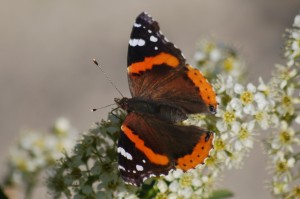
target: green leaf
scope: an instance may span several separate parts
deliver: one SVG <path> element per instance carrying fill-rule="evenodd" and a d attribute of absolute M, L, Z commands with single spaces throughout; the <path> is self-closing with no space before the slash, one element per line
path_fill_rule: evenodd
<path fill-rule="evenodd" d="M 211 195 L 208 199 L 224 199 L 229 198 L 234 196 L 234 195 L 231 191 L 223 189 L 218 190 L 214 191 L 213 191 Z"/>
<path fill-rule="evenodd" d="M 150 181 L 150 183 L 145 182 L 143 183 L 141 188 L 138 192 L 137 194 L 139 198 L 148 199 L 154 198 L 156 195 L 158 191 L 158 190 L 153 188 L 155 184 L 155 180 L 151 180 L 153 181 Z"/>

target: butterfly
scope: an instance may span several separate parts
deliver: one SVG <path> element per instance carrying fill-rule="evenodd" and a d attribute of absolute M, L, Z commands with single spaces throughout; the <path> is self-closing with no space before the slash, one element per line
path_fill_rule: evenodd
<path fill-rule="evenodd" d="M 213 146 L 214 133 L 210 131 L 191 125 L 192 126 L 183 125 L 182 122 L 187 119 L 189 114 L 204 113 L 216 113 L 217 108 L 216 95 L 211 85 L 199 70 L 195 69 L 185 62 L 185 59 L 180 50 L 175 45 L 168 41 L 164 35 L 160 32 L 160 28 L 157 21 L 144 12 L 137 17 L 132 29 L 128 49 L 127 72 L 129 86 L 132 98 L 127 98 L 115 99 L 116 104 L 122 109 L 127 111 L 127 115 L 121 127 L 121 132 L 117 149 L 120 175 L 126 183 L 138 186 L 142 184 L 148 178 L 155 176 L 167 175 L 170 170 L 178 168 L 184 171 L 195 168 L 198 164 L 203 164 Z"/>

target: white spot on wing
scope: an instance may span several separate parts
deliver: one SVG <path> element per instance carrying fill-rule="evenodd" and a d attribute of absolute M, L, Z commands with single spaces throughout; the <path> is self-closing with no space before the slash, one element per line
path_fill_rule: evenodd
<path fill-rule="evenodd" d="M 124 150 L 122 147 L 118 147 L 117 150 L 117 152 L 121 154 L 123 156 L 129 160 L 132 160 L 132 155 Z"/>
<path fill-rule="evenodd" d="M 135 46 L 137 45 L 138 41 L 137 39 L 130 39 L 129 41 L 129 45 L 134 47 Z"/>
<path fill-rule="evenodd" d="M 158 50 L 158 47 L 156 45 L 154 49 L 157 50 Z"/>
<path fill-rule="evenodd" d="M 141 39 L 139 39 L 138 44 L 138 46 L 144 46 L 145 44 L 145 40 Z"/>
<path fill-rule="evenodd" d="M 122 147 L 118 147 L 117 150 L 117 152 L 122 154 L 122 155 L 126 153 L 124 149 Z"/>
<path fill-rule="evenodd" d="M 133 173 L 136 173 L 135 169 L 134 171 L 133 169 Z"/>
<path fill-rule="evenodd" d="M 150 41 L 155 42 L 159 41 L 158 40 L 157 37 L 156 37 L 152 35 L 150 38 Z"/>
<path fill-rule="evenodd" d="M 152 31 L 150 30 L 147 31 L 150 33 L 152 33 Z"/>
<path fill-rule="evenodd" d="M 146 160 L 142 160 L 144 164 L 145 162 L 146 164 Z"/>
<path fill-rule="evenodd" d="M 134 27 L 141 27 L 141 24 L 134 23 Z"/>
<path fill-rule="evenodd" d="M 126 158 L 130 160 L 132 160 L 132 158 L 131 154 L 127 153 L 126 154 Z"/>
<path fill-rule="evenodd" d="M 150 174 L 149 177 L 151 178 L 152 177 L 156 177 L 156 175 L 154 174 Z"/>
<path fill-rule="evenodd" d="M 145 40 L 141 39 L 130 39 L 129 41 L 129 45 L 133 47 L 138 46 L 144 46 L 145 44 Z"/>
<path fill-rule="evenodd" d="M 136 165 L 137 172 L 138 171 L 143 171 L 144 167 L 143 169 L 143 166 L 139 165 Z"/>
<path fill-rule="evenodd" d="M 120 165 L 118 166 L 119 170 L 123 170 L 126 171 L 126 169 L 122 166 Z"/>

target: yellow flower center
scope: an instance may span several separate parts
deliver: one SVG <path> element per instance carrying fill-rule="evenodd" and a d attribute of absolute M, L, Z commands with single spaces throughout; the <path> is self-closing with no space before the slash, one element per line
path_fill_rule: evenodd
<path fill-rule="evenodd" d="M 167 195 L 163 193 L 158 193 L 155 198 L 156 199 L 167 199 Z"/>
<path fill-rule="evenodd" d="M 41 149 L 44 149 L 45 147 L 45 143 L 43 139 L 38 139 L 32 144 L 35 146 Z"/>
<path fill-rule="evenodd" d="M 300 186 L 296 186 L 293 190 L 292 193 L 294 197 L 295 195 L 295 198 L 300 198 Z"/>
<path fill-rule="evenodd" d="M 225 148 L 225 142 L 222 140 L 218 138 L 218 140 L 217 138 L 214 142 L 214 146 L 215 150 L 220 151 L 220 150 L 224 150 Z"/>
<path fill-rule="evenodd" d="M 282 173 L 288 170 L 288 166 L 287 166 L 286 162 L 283 162 L 281 161 L 276 164 L 276 169 L 278 173 Z"/>
<path fill-rule="evenodd" d="M 206 157 L 205 164 L 206 166 L 211 167 L 216 165 L 217 161 L 217 159 L 215 155 L 213 155 L 209 156 L 207 159 Z"/>
<path fill-rule="evenodd" d="M 212 51 L 215 47 L 216 46 L 212 43 L 209 42 L 205 45 L 204 50 L 207 54 L 208 53 Z"/>
<path fill-rule="evenodd" d="M 191 174 L 187 173 L 184 173 L 180 179 L 180 182 L 181 186 L 186 187 L 193 185 L 192 184 L 192 178 Z"/>
<path fill-rule="evenodd" d="M 285 106 L 289 107 L 288 106 L 292 105 L 292 101 L 290 97 L 286 95 L 282 98 L 282 102 Z"/>
<path fill-rule="evenodd" d="M 239 133 L 239 136 L 240 140 L 246 140 L 249 136 L 249 131 L 248 133 L 247 129 L 242 128 Z"/>
<path fill-rule="evenodd" d="M 223 116 L 224 121 L 227 123 L 233 123 L 231 122 L 235 121 L 235 115 L 233 111 L 226 111 Z"/>
<path fill-rule="evenodd" d="M 252 93 L 248 91 L 244 91 L 241 95 L 240 98 L 244 104 L 248 104 L 253 102 L 253 97 L 254 99 L 253 93 Z"/>
<path fill-rule="evenodd" d="M 263 120 L 263 112 L 259 111 L 261 112 L 257 112 L 255 115 L 256 122 L 257 121 L 259 122 Z"/>
<path fill-rule="evenodd" d="M 279 134 L 280 140 L 284 143 L 289 143 L 291 140 L 291 134 L 290 136 L 289 132 L 285 131 L 280 132 L 280 136 Z"/>
<path fill-rule="evenodd" d="M 228 58 L 224 61 L 223 66 L 224 70 L 228 72 L 232 71 L 234 63 L 234 59 L 231 57 Z"/>
<path fill-rule="evenodd" d="M 28 165 L 24 159 L 21 160 L 17 162 L 17 166 L 20 170 L 25 172 L 28 171 Z"/>

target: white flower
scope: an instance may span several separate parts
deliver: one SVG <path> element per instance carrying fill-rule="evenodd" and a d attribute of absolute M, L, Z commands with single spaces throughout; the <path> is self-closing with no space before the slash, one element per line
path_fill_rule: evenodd
<path fill-rule="evenodd" d="M 234 137 L 235 135 L 234 147 L 236 151 L 246 150 L 246 151 L 253 147 L 253 138 L 252 134 L 256 122 L 252 121 L 248 123 L 244 123 L 240 124 L 239 122 L 235 122 L 232 126 L 232 130 Z"/>
<path fill-rule="evenodd" d="M 157 186 L 159 190 L 161 193 L 165 193 L 167 191 L 168 187 L 166 183 L 162 180 L 159 180 L 157 184 Z"/>
<path fill-rule="evenodd" d="M 201 61 L 205 59 L 206 57 L 204 53 L 200 51 L 197 51 L 194 55 L 194 60 L 197 61 Z"/>
<path fill-rule="evenodd" d="M 278 83 L 280 83 L 280 88 L 282 89 L 286 87 L 287 83 L 289 80 L 297 75 L 297 70 L 293 68 L 287 67 L 286 67 L 278 64 L 274 66 L 277 68 L 277 75 L 276 73 L 275 77 L 278 78 Z"/>
<path fill-rule="evenodd" d="M 222 118 L 222 120 L 218 120 L 216 124 L 216 126 L 221 132 L 226 131 L 231 124 L 238 118 L 240 118 L 242 117 L 242 113 L 240 108 L 241 106 L 241 101 L 235 98 L 231 100 L 227 106 L 225 111 L 221 109 L 219 109 L 216 115 L 218 117 Z"/>
<path fill-rule="evenodd" d="M 274 177 L 273 178 L 273 183 L 272 181 L 273 190 L 274 194 L 279 195 L 283 194 L 289 191 L 289 187 L 288 185 L 289 181 L 286 176 L 282 179 L 278 179 L 278 177 L 276 176 Z"/>
<path fill-rule="evenodd" d="M 233 93 L 233 88 L 232 90 L 234 83 L 232 76 L 225 77 L 221 75 L 218 75 L 218 77 L 215 84 L 213 84 L 213 86 L 218 94 L 227 93 L 225 94 L 232 95 Z"/>
<path fill-rule="evenodd" d="M 299 28 L 300 28 L 300 15 L 297 15 L 294 19 L 294 21 L 293 26 Z"/>
<path fill-rule="evenodd" d="M 190 187 L 185 187 L 183 188 L 178 190 L 178 194 L 179 196 L 183 196 L 185 198 L 190 198 L 193 193 L 193 189 Z"/>
<path fill-rule="evenodd" d="M 55 123 L 55 128 L 56 128 L 61 131 L 66 132 L 70 130 L 71 128 L 71 127 L 70 123 L 68 119 L 63 117 L 61 117 L 57 119 Z"/>
<path fill-rule="evenodd" d="M 244 106 L 243 111 L 247 114 L 251 114 L 251 115 L 255 112 L 255 108 L 253 104 L 255 92 L 256 92 L 256 88 L 252 83 L 248 83 L 247 85 L 247 89 L 245 89 L 242 85 L 238 84 L 237 83 L 234 87 L 234 92 L 239 95 L 239 98 L 243 105 Z"/>
<path fill-rule="evenodd" d="M 258 110 L 252 115 L 254 116 L 254 120 L 258 123 L 263 130 L 265 130 L 269 128 L 271 121 L 270 122 L 270 117 L 267 111 L 265 110 Z"/>
<path fill-rule="evenodd" d="M 257 104 L 257 106 L 259 110 L 263 110 L 264 108 L 273 105 L 266 99 L 265 95 L 259 92 L 258 92 L 254 95 L 254 99 Z"/>
<path fill-rule="evenodd" d="M 293 157 L 286 159 L 288 158 L 284 157 L 284 153 L 282 153 L 278 152 L 274 158 L 274 163 L 273 163 L 275 168 L 275 172 L 280 175 L 287 172 L 291 172 L 291 170 L 294 166 L 296 161 Z"/>
<path fill-rule="evenodd" d="M 282 92 L 279 96 L 279 100 L 278 98 L 279 103 L 277 107 L 277 111 L 282 115 L 285 116 L 286 114 L 293 115 L 295 110 L 294 104 L 298 103 L 298 101 L 297 99 L 293 97 L 294 92 L 294 88 L 292 87 L 288 87 L 285 94 L 285 92 Z"/>
<path fill-rule="evenodd" d="M 173 171 L 172 174 L 176 180 L 177 179 L 179 178 L 183 175 L 183 171 L 181 169 L 177 169 Z"/>
<path fill-rule="evenodd" d="M 268 96 L 269 95 L 271 91 L 268 85 L 266 85 L 261 77 L 259 77 L 259 84 L 257 88 L 258 90 L 263 92 L 264 94 Z"/>
<path fill-rule="evenodd" d="M 176 180 L 175 180 L 172 182 L 171 183 L 169 186 L 170 191 L 173 192 L 177 192 L 179 187 L 180 186 L 178 181 Z"/>
<path fill-rule="evenodd" d="M 283 150 L 286 149 L 291 152 L 293 152 L 293 144 L 298 144 L 300 143 L 300 139 L 296 137 L 295 132 L 293 128 L 288 126 L 288 124 L 284 121 L 282 121 L 281 124 L 281 129 L 278 135 L 272 139 L 271 144 L 272 148 L 277 150 L 279 149 Z"/>
<path fill-rule="evenodd" d="M 216 62 L 220 60 L 222 56 L 222 55 L 219 49 L 213 49 L 210 53 L 209 57 L 212 61 Z"/>

